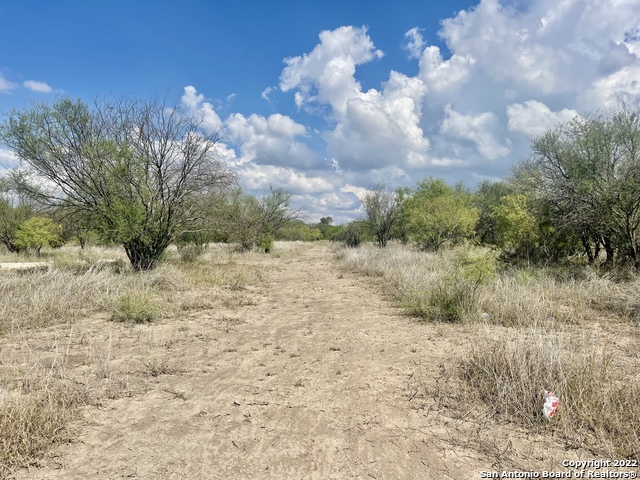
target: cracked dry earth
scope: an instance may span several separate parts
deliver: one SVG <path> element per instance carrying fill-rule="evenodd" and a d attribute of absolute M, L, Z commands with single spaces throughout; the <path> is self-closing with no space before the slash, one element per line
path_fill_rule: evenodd
<path fill-rule="evenodd" d="M 40 466 L 19 472 L 18 479 L 119 479 L 210 479 L 289 478 L 333 479 L 354 478 L 395 479 L 474 479 L 495 460 L 446 439 L 447 427 L 441 415 L 416 406 L 413 401 L 417 391 L 411 381 L 419 374 L 425 383 L 438 377 L 438 366 L 457 346 L 447 335 L 437 334 L 438 326 L 419 324 L 403 315 L 383 296 L 377 281 L 339 270 L 327 245 L 312 245 L 287 254 L 265 269 L 263 285 L 241 292 L 251 299 L 236 310 L 203 312 L 153 325 L 125 326 L 100 318 L 87 319 L 82 336 L 77 325 L 73 338 L 93 335 L 94 343 L 110 343 L 111 370 L 129 371 L 129 393 L 84 409 L 80 420 L 75 423 L 71 442 L 56 447 L 45 456 Z M 164 351 L 165 371 L 155 377 L 136 375 L 136 366 L 158 349 Z M 73 355 L 67 361 L 73 369 Z"/>

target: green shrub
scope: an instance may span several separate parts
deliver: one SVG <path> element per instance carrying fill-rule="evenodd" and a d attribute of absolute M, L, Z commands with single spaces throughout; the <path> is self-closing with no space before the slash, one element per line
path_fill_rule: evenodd
<path fill-rule="evenodd" d="M 261 252 L 266 253 L 270 253 L 273 248 L 274 244 L 274 238 L 272 235 L 268 234 L 262 234 L 259 238 L 259 247 Z"/>
<path fill-rule="evenodd" d="M 161 310 L 148 293 L 144 292 L 138 292 L 134 293 L 127 293 L 122 295 L 117 298 L 114 304 L 114 311 L 112 315 L 112 320 L 121 322 L 144 323 L 152 322 L 158 319 L 161 315 Z"/>
<path fill-rule="evenodd" d="M 58 224 L 54 223 L 49 217 L 32 217 L 24 222 L 19 228 L 16 233 L 15 245 L 19 250 L 34 249 L 39 256 L 42 247 L 47 246 L 55 248 L 61 247 L 64 243 L 62 239 L 62 227 Z"/>
<path fill-rule="evenodd" d="M 365 237 L 365 232 L 366 228 L 361 221 L 353 221 L 347 225 L 341 233 L 341 240 L 343 245 L 350 248 L 358 248 L 363 241 Z"/>
<path fill-rule="evenodd" d="M 496 278 L 496 261 L 497 253 L 491 250 L 484 248 L 458 247 L 447 254 L 450 258 L 446 274 L 432 285 L 430 289 L 422 294 L 418 292 L 413 292 L 405 297 L 405 306 L 411 314 L 419 316 L 426 319 L 449 322 L 457 322 L 461 321 L 476 308 L 478 301 L 478 289 Z"/>

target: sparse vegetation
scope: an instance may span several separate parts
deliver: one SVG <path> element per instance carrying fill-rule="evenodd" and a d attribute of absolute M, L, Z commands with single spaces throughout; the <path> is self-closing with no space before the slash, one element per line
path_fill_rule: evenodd
<path fill-rule="evenodd" d="M 539 433 L 551 428 L 560 432 L 567 445 L 589 449 L 595 454 L 636 458 L 640 449 L 640 437 L 637 430 L 628 426 L 640 423 L 640 386 L 635 378 L 629 382 L 629 373 L 613 367 L 613 353 L 602 339 L 585 338 L 584 328 L 595 321 L 634 322 L 636 305 L 632 291 L 640 281 L 634 276 L 622 282 L 598 275 L 587 266 L 545 267 L 497 267 L 495 251 L 469 246 L 431 253 L 417 251 L 409 246 L 390 244 L 385 251 L 365 245 L 358 249 L 338 248 L 336 252 L 343 266 L 366 275 L 380 277 L 385 288 L 408 313 L 430 321 L 463 322 L 472 332 L 474 339 L 464 356 L 457 360 L 459 375 L 434 395 L 453 399 L 460 409 L 483 411 L 483 415 L 521 424 Z M 543 388 L 552 389 L 562 400 L 562 411 L 551 427 L 541 414 Z"/>
<path fill-rule="evenodd" d="M 258 291 L 271 271 L 282 269 L 280 259 L 300 250 L 302 243 L 279 243 L 278 238 L 342 240 L 334 249 L 344 269 L 370 276 L 406 311 L 443 338 L 438 325 L 474 339 L 442 363 L 443 377 L 423 393 L 466 418 L 516 425 L 536 434 L 557 436 L 570 448 L 585 449 L 600 457 L 637 458 L 640 454 L 640 397 L 636 345 L 629 339 L 619 355 L 606 342 L 613 335 L 637 336 L 639 320 L 640 211 L 637 199 L 638 115 L 628 112 L 576 120 L 533 140 L 533 153 L 506 182 L 483 183 L 476 193 L 433 177 L 394 193 L 379 185 L 363 196 L 365 218 L 337 228 L 329 216 L 307 225 L 290 205 L 292 194 L 276 187 L 259 199 L 238 189 L 230 191 L 234 176 L 208 155 L 218 137 L 191 138 L 197 126 L 153 104 L 116 104 L 103 119 L 106 133 L 94 132 L 93 113 L 86 105 L 64 100 L 51 107 L 37 105 L 29 112 L 13 112 L 3 127 L 2 136 L 31 168 L 0 183 L 0 241 L 10 262 L 41 257 L 47 272 L 0 274 L 0 334 L 9 338 L 16 371 L 0 386 L 1 476 L 9 476 L 15 468 L 29 464 L 47 447 L 69 436 L 67 427 L 80 404 L 116 397 L 128 388 L 128 375 L 144 377 L 144 385 L 161 383 L 163 375 L 181 373 L 180 336 L 189 334 L 187 325 L 157 339 L 142 339 L 141 329 L 155 332 L 179 320 L 209 321 L 206 332 L 196 333 L 204 359 L 214 350 L 219 359 L 256 354 L 272 344 L 260 337 L 251 347 L 228 337 L 252 322 L 228 312 L 262 303 Z M 135 368 L 117 371 L 111 330 L 98 341 L 86 327 L 79 341 L 69 332 L 65 355 L 59 345 L 39 347 L 45 354 L 34 355 L 32 335 L 47 327 L 58 338 L 60 324 L 76 325 L 96 321 L 104 328 L 137 330 Z M 290 344 L 279 327 L 267 370 L 258 381 L 305 387 L 305 382 L 280 367 L 282 362 L 300 357 L 306 342 L 324 328 L 306 319 L 297 344 Z M 326 337 L 314 365 L 328 358 L 337 377 L 359 346 L 339 347 L 343 336 Z M 179 138 L 162 128 L 164 121 L 175 122 L 194 144 L 185 152 L 148 153 L 151 143 L 162 137 L 171 145 Z M 78 133 L 78 124 L 88 129 L 79 151 L 65 145 L 56 128 L 46 139 L 39 138 L 53 114 L 60 129 Z M 549 423 L 541 414 L 542 391 L 548 387 L 562 399 L 559 414 Z M 151 131 L 124 134 L 121 126 L 147 120 Z M 414 347 L 415 337 L 401 343 L 399 351 L 421 357 L 426 349 Z M 84 166 L 83 174 L 56 173 L 71 160 Z M 120 244 L 124 251 L 87 245 L 88 238 Z M 71 358 L 85 368 L 71 380 L 64 368 Z M 314 303 L 296 292 L 294 303 L 314 315 Z M 40 190 L 31 179 L 52 181 L 63 193 Z M 165 385 L 158 388 L 178 399 L 187 400 L 184 392 Z M 204 372 L 217 367 L 205 360 L 194 367 Z M 378 345 L 372 351 L 388 356 L 392 348 Z M 82 249 L 60 246 L 75 237 Z M 68 158 L 56 158 L 60 141 Z M 185 169 L 199 172 L 198 178 L 184 177 Z M 346 271 L 336 277 L 343 284 L 350 275 Z M 45 141 L 42 152 L 31 144 Z M 69 356 L 73 344 L 81 353 Z M 353 378 L 348 371 L 338 382 Z M 583 155 L 593 162 L 584 168 Z M 172 164 L 185 167 L 172 173 Z"/>
<path fill-rule="evenodd" d="M 640 432 L 630 425 L 640 425 L 640 386 L 623 382 L 613 371 L 611 351 L 596 349 L 592 341 L 576 335 L 562 335 L 553 329 L 536 327 L 513 331 L 500 338 L 487 338 L 471 347 L 469 357 L 461 361 L 461 376 L 466 386 L 467 401 L 478 400 L 487 406 L 489 415 L 498 415 L 502 418 L 522 424 L 536 432 L 551 429 L 550 423 L 542 416 L 541 405 L 542 392 L 545 388 L 553 391 L 562 401 L 562 410 L 553 427 L 559 430 L 569 445 L 585 447 L 596 453 L 619 458 L 636 458 L 640 452 Z"/>
<path fill-rule="evenodd" d="M 252 302 L 245 290 L 262 284 L 263 267 L 258 261 L 277 262 L 276 257 L 255 253 L 245 254 L 231 253 L 227 245 L 212 245 L 193 262 L 183 262 L 179 251 L 170 249 L 163 262 L 155 270 L 136 273 L 128 266 L 123 252 L 119 249 L 87 246 L 83 248 L 66 246 L 55 250 L 44 249 L 42 255 L 52 266 L 49 271 L 24 274 L 0 272 L 0 339 L 21 339 L 25 343 L 44 328 L 69 328 L 69 343 L 80 342 L 73 348 L 90 348 L 86 360 L 90 377 L 71 378 L 64 368 L 70 346 L 62 346 L 56 335 L 53 348 L 56 354 L 49 370 L 41 365 L 50 363 L 32 352 L 27 358 L 3 348 L 2 378 L 0 392 L 0 478 L 10 478 L 15 469 L 30 464 L 52 446 L 73 436 L 68 429 L 69 422 L 76 418 L 78 406 L 120 396 L 128 390 L 127 381 L 114 365 L 118 361 L 112 338 L 94 342 L 73 338 L 74 328 L 85 329 L 81 324 L 91 319 L 110 318 L 119 322 L 138 324 L 179 317 L 185 312 L 191 313 L 214 308 L 237 309 Z M 166 353 L 174 341 L 153 342 L 153 353 L 141 359 L 139 375 L 154 377 L 181 372 L 174 355 Z M 277 243 L 280 256 L 301 248 L 299 243 L 287 244 Z M 0 256 L 2 262 L 28 259 L 4 251 Z M 237 318 L 223 317 L 228 326 L 243 323 Z M 168 389 L 175 398 L 186 399 L 184 392 Z M 49 348 L 43 342 L 37 349 Z M 8 375 L 3 374 L 10 364 L 11 369 Z"/>
<path fill-rule="evenodd" d="M 9 391 L 2 389 L 0 397 L 0 478 L 9 478 L 14 469 L 29 464 L 44 451 L 59 442 L 67 440 L 71 433 L 68 429 L 69 422 L 75 415 L 75 410 L 81 400 L 76 393 L 68 384 L 51 382 L 44 382 L 37 386 L 31 386 L 27 391 L 15 390 Z"/>

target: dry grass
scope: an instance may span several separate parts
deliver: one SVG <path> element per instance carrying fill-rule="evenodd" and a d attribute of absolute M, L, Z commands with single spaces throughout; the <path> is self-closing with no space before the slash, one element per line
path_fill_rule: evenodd
<path fill-rule="evenodd" d="M 140 368 L 131 372 L 122 361 L 114 361 L 111 334 L 105 339 L 101 333 L 83 334 L 74 348 L 88 350 L 74 355 L 82 358 L 80 367 L 71 379 L 65 371 L 69 347 L 60 347 L 58 338 L 54 344 L 31 342 L 41 328 L 67 328 L 72 332 L 75 325 L 88 317 L 110 319 L 132 323 L 179 320 L 184 314 L 217 308 L 232 309 L 253 303 L 250 293 L 264 284 L 264 270 L 277 264 L 280 258 L 296 252 L 302 245 L 279 244 L 275 247 L 278 257 L 255 253 L 236 254 L 226 245 L 212 245 L 194 261 L 183 262 L 175 249 L 170 249 L 162 263 L 154 271 L 137 273 L 131 270 L 121 249 L 92 247 L 82 250 L 76 247 L 47 251 L 39 259 L 1 252 L 0 262 L 46 261 L 54 265 L 49 271 L 34 273 L 0 272 L 0 336 L 4 357 L 0 364 L 3 382 L 0 386 L 0 478 L 10 478 L 14 469 L 35 463 L 44 450 L 69 438 L 68 423 L 76 414 L 78 406 L 88 403 L 99 405 L 104 398 L 114 398 L 128 389 L 129 374 L 152 377 L 183 372 L 182 368 L 166 350 L 171 345 L 141 345 Z M 114 365 L 122 365 L 123 370 L 114 373 Z M 55 327 L 66 323 L 69 327 Z"/>
<path fill-rule="evenodd" d="M 637 458 L 640 453 L 640 432 L 637 428 L 640 423 L 640 386 L 626 382 L 612 369 L 612 352 L 596 348 L 594 340 L 582 335 L 562 335 L 552 329 L 536 327 L 525 330 L 511 330 L 497 338 L 494 330 L 488 331 L 480 347 L 477 343 L 470 347 L 468 357 L 460 362 L 460 371 L 463 387 L 462 404 L 467 405 L 479 402 L 487 406 L 489 416 L 497 415 L 503 419 L 521 424 L 536 432 L 555 431 L 573 448 L 581 447 L 591 450 L 594 454 L 617 458 Z M 542 415 L 543 389 L 552 390 L 561 400 L 561 412 L 551 423 Z"/>
<path fill-rule="evenodd" d="M 640 301 L 635 293 L 640 287 L 640 277 L 630 273 L 624 281 L 616 281 L 606 276 L 600 276 L 586 267 L 581 266 L 562 268 L 525 268 L 505 269 L 490 281 L 480 281 L 470 298 L 468 293 L 460 292 L 461 283 L 456 281 L 456 270 L 459 260 L 460 250 L 446 250 L 436 254 L 416 251 L 409 247 L 391 242 L 386 249 L 380 249 L 369 243 L 357 249 L 337 248 L 336 252 L 342 266 L 364 275 L 381 277 L 387 292 L 410 314 L 426 320 L 443 320 L 438 313 L 438 303 L 445 301 L 459 302 L 463 304 L 460 320 L 489 322 L 497 325 L 512 326 L 521 325 L 525 326 L 550 320 L 571 324 L 578 323 L 603 313 L 636 321 L 640 321 Z M 481 256 L 485 254 L 486 250 L 471 248 Z M 462 287 L 470 286 L 462 281 Z"/>
<path fill-rule="evenodd" d="M 41 453 L 53 444 L 66 440 L 69 436 L 67 429 L 68 422 L 73 418 L 76 405 L 76 397 L 72 392 L 61 387 L 57 382 L 54 386 L 44 386 L 38 389 L 31 390 L 28 394 L 17 392 L 5 392 L 0 402 L 0 470 L 0 478 L 9 477 L 13 469 L 32 463 Z"/>
<path fill-rule="evenodd" d="M 45 362 L 32 351 L 28 352 L 29 360 L 22 365 L 14 366 L 4 370 L 3 381 L 0 389 L 0 478 L 9 478 L 15 468 L 31 464 L 41 453 L 53 444 L 67 440 L 70 434 L 68 427 L 69 421 L 74 418 L 77 407 L 88 402 L 88 392 L 79 385 L 66 378 L 65 367 L 67 351 L 65 347 L 55 340 L 52 354 Z"/>
<path fill-rule="evenodd" d="M 610 335 L 625 335 L 630 321 L 637 325 L 640 314 L 640 302 L 637 297 L 640 280 L 636 274 L 627 272 L 623 279 L 600 275 L 584 266 L 545 268 L 511 268 L 502 270 L 492 279 L 478 284 L 471 290 L 451 279 L 459 278 L 459 251 L 444 251 L 437 254 L 419 252 L 398 244 L 392 244 L 385 250 L 368 244 L 358 249 L 336 249 L 341 266 L 361 274 L 380 277 L 386 291 L 410 314 L 425 320 L 461 321 L 460 330 L 467 330 L 474 339 L 460 356 L 450 359 L 449 370 L 460 372 L 445 381 L 442 388 L 430 393 L 440 405 L 443 401 L 462 412 L 485 411 L 483 423 L 492 418 L 520 424 L 538 433 L 547 431 L 559 434 L 570 447 L 588 447 L 594 454 L 637 459 L 640 451 L 640 382 L 634 371 L 638 353 L 631 347 L 624 352 L 611 347 L 614 339 L 606 336 L 591 339 L 585 334 L 598 322 L 608 322 Z M 561 398 L 562 411 L 550 424 L 542 415 L 543 393 L 546 387 Z M 619 365 L 635 365 L 628 370 L 620 369 Z"/>

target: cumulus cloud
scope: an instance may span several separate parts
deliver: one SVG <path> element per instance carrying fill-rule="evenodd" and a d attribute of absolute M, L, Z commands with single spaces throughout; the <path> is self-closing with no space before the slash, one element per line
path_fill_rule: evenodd
<path fill-rule="evenodd" d="M 431 91 L 438 92 L 459 88 L 470 76 L 471 67 L 475 64 L 475 59 L 469 55 L 459 55 L 454 53 L 447 61 L 443 60 L 439 47 L 434 46 L 430 46 L 425 49 L 420 57 L 420 77 Z"/>
<path fill-rule="evenodd" d="M 494 81 L 524 93 L 539 95 L 565 94 L 569 96 L 586 92 L 596 80 L 630 65 L 638 65 L 639 60 L 628 45 L 629 32 L 637 32 L 640 15 L 640 3 L 628 0 L 605 0 L 595 3 L 575 1 L 536 0 L 525 4 L 494 0 L 483 0 L 474 8 L 460 12 L 455 17 L 444 20 L 440 34 L 452 52 L 474 58 L 484 74 Z"/>
<path fill-rule="evenodd" d="M 240 147 L 242 163 L 253 162 L 257 164 L 287 166 L 299 168 L 317 168 L 324 165 L 324 161 L 318 153 L 312 150 L 304 143 L 296 139 L 306 135 L 306 128 L 302 125 L 295 122 L 290 117 L 279 114 L 275 114 L 265 117 L 255 114 L 245 117 L 241 114 L 236 113 L 229 116 L 225 123 L 225 127 L 232 142 Z"/>
<path fill-rule="evenodd" d="M 23 82 L 23 86 L 28 89 L 35 92 L 45 93 L 49 93 L 53 91 L 53 90 L 47 83 L 38 81 L 28 80 Z"/>
<path fill-rule="evenodd" d="M 258 165 L 254 163 L 249 163 L 242 166 L 238 171 L 244 185 L 251 190 L 263 190 L 267 188 L 271 185 L 275 187 L 281 187 L 295 194 L 306 193 L 321 194 L 331 192 L 335 190 L 336 185 L 323 176 L 315 175 L 311 175 L 291 167 L 282 167 L 274 165 Z"/>
<path fill-rule="evenodd" d="M 330 105 L 334 112 L 341 114 L 346 112 L 347 102 L 361 91 L 361 84 L 353 77 L 357 66 L 380 58 L 384 55 L 381 50 L 377 50 L 368 35 L 366 27 L 358 28 L 351 26 L 344 26 L 332 31 L 324 31 L 319 35 L 320 43 L 308 54 L 284 59 L 286 66 L 280 77 L 280 88 L 284 92 L 296 89 L 295 101 L 298 107 L 314 102 Z"/>
<path fill-rule="evenodd" d="M 185 89 L 185 104 L 211 118 L 210 123 L 226 132 L 225 156 L 235 165 L 248 188 L 265 189 L 270 183 L 295 191 L 296 198 L 308 204 L 312 217 L 330 215 L 339 220 L 359 216 L 359 196 L 375 183 L 384 182 L 392 186 L 410 185 L 430 175 L 473 185 L 478 180 L 506 176 L 512 164 L 529 153 L 529 139 L 580 114 L 610 105 L 622 97 L 632 101 L 640 99 L 640 3 L 632 0 L 604 0 L 597 2 L 542 0 L 481 0 L 477 5 L 443 21 L 439 34 L 447 48 L 426 44 L 419 23 L 396 42 L 418 66 L 416 75 L 390 70 L 381 83 L 365 90 L 359 79 L 359 69 L 384 57 L 365 27 L 345 26 L 321 33 L 314 48 L 285 59 L 278 86 L 298 108 L 298 116 L 244 114 L 236 113 L 223 120 L 192 86 Z M 305 128 L 303 119 L 308 115 L 316 116 L 316 129 Z M 265 88 L 261 97 L 270 102 L 275 87 Z"/>
<path fill-rule="evenodd" d="M 507 155 L 510 151 L 510 144 L 508 140 L 502 142 L 497 138 L 499 134 L 500 126 L 497 116 L 491 112 L 484 112 L 477 115 L 464 115 L 452 109 L 450 105 L 445 106 L 445 116 L 441 125 L 441 133 L 456 139 L 468 140 L 475 144 L 480 154 L 485 158 L 489 160 L 494 160 Z"/>
<path fill-rule="evenodd" d="M 375 47 L 365 28 L 341 27 L 332 31 L 325 31 L 320 34 L 320 42 L 311 53 L 286 59 L 286 66 L 281 75 L 280 87 L 284 92 L 295 90 L 294 100 L 298 106 L 329 107 L 329 118 L 336 123 L 333 129 L 325 131 L 323 137 L 327 143 L 327 152 L 339 161 L 343 167 L 365 170 L 373 168 L 381 168 L 391 162 L 409 163 L 415 165 L 424 165 L 429 144 L 419 124 L 421 116 L 422 99 L 427 90 L 420 79 L 391 70 L 389 78 L 381 90 L 371 89 L 365 92 L 355 77 L 356 67 L 383 57 L 383 53 Z M 417 29 L 415 35 L 414 49 L 418 49 Z"/>
<path fill-rule="evenodd" d="M 277 113 L 266 117 L 252 113 L 247 117 L 239 113 L 235 113 L 222 120 L 211 103 L 205 101 L 204 94 L 199 94 L 194 86 L 187 86 L 181 100 L 182 106 L 189 114 L 202 116 L 204 126 L 210 131 L 221 131 L 223 140 L 216 145 L 218 158 L 236 170 L 242 184 L 250 191 L 263 191 L 271 185 L 284 188 L 296 194 L 331 192 L 336 186 L 323 174 L 331 170 L 331 165 L 326 162 L 319 153 L 312 150 L 300 139 L 308 136 L 306 127 L 287 116 Z"/>
<path fill-rule="evenodd" d="M 510 131 L 517 132 L 529 138 L 541 135 L 549 129 L 554 127 L 559 124 L 565 123 L 570 121 L 579 114 L 574 109 L 563 109 L 558 112 L 552 112 L 544 103 L 534 100 L 530 100 L 520 104 L 512 104 L 507 106 L 508 128 Z"/>
<path fill-rule="evenodd" d="M 186 86 L 184 89 L 184 93 L 181 99 L 182 104 L 190 114 L 198 117 L 202 122 L 203 127 L 210 133 L 218 132 L 222 126 L 222 122 L 211 103 L 206 101 L 203 94 L 198 94 L 195 87 L 191 86 Z"/>

